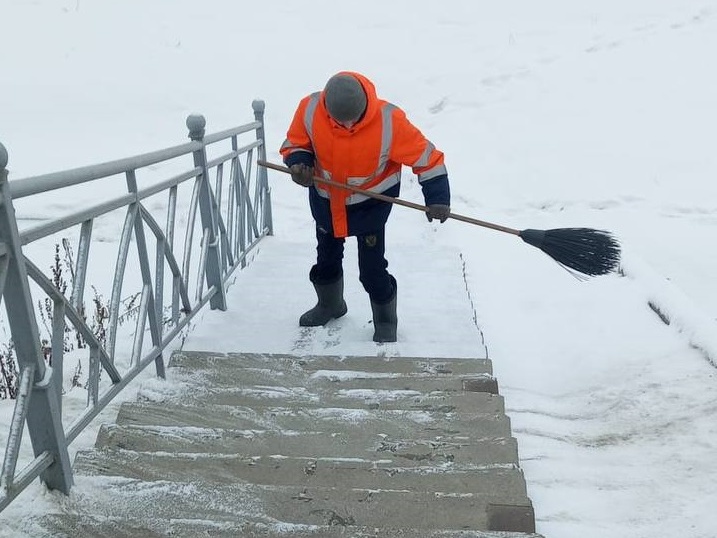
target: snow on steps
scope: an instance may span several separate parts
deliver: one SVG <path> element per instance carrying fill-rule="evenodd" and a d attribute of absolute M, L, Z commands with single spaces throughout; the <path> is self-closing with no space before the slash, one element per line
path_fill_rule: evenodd
<path fill-rule="evenodd" d="M 147 400 L 124 404 L 114 425 L 103 425 L 94 450 L 78 453 L 75 461 L 76 483 L 71 496 L 61 502 L 63 513 L 48 515 L 40 523 L 51 536 L 193 536 L 498 537 L 534 536 L 534 515 L 518 460 L 518 452 L 488 360 L 357 357 L 293 357 L 289 355 L 180 353 L 173 356 L 167 373 L 172 390 Z"/>
<path fill-rule="evenodd" d="M 61 516 L 53 515 L 44 519 L 59 533 L 52 536 L 66 536 L 104 538 L 149 538 L 184 537 L 200 538 L 217 537 L 270 538 L 304 537 L 317 538 L 542 538 L 538 535 L 524 533 L 458 530 L 376 528 L 356 526 L 349 527 L 337 525 L 307 525 L 278 523 L 262 524 L 226 521 L 218 522 L 199 520 L 134 519 L 128 518 L 68 515 Z"/>

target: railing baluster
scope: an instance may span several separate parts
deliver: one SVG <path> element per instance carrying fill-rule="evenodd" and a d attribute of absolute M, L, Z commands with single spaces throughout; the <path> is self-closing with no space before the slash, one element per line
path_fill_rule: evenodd
<path fill-rule="evenodd" d="M 174 240 L 176 216 L 176 211 L 178 187 L 175 185 L 169 189 L 169 194 L 167 216 L 165 235 L 170 250 L 174 250 Z"/>
<path fill-rule="evenodd" d="M 107 350 L 112 362 L 114 362 L 121 294 L 124 281 L 124 276 L 134 222 L 137 217 L 137 204 L 131 204 L 128 208 L 120 239 L 117 260 L 116 264 L 109 310 L 109 330 Z"/>
<path fill-rule="evenodd" d="M 167 246 L 170 252 L 174 252 L 174 240 L 176 217 L 176 210 L 178 187 L 174 186 L 169 189 L 167 216 L 165 232 Z M 172 301 L 171 305 L 172 315 L 172 324 L 176 327 L 179 317 L 179 286 L 178 288 L 179 279 L 175 276 L 172 280 Z"/>
<path fill-rule="evenodd" d="M 53 316 L 51 346 L 51 364 L 53 371 L 54 381 L 57 385 L 57 390 L 58 408 L 61 413 L 62 405 L 62 377 L 64 357 L 64 341 L 66 325 L 65 316 L 65 303 L 59 298 L 53 298 Z"/>
<path fill-rule="evenodd" d="M 253 211 L 253 220 L 255 237 L 259 237 L 263 230 L 261 227 L 261 209 L 260 205 L 261 195 L 260 191 L 261 185 L 256 175 L 252 176 L 253 166 L 253 150 L 247 154 L 247 175 L 250 186 L 253 178 L 254 190 L 254 194 L 252 207 Z"/>
<path fill-rule="evenodd" d="M 89 369 L 87 386 L 86 387 L 88 391 L 88 406 L 92 407 L 96 406 L 99 398 L 100 365 L 100 350 L 97 344 L 93 343 L 89 345 Z"/>
<path fill-rule="evenodd" d="M 227 220 L 228 242 L 235 254 L 238 252 L 235 242 L 235 219 L 236 211 L 235 207 L 236 187 L 236 165 L 238 158 L 238 154 L 231 159 L 230 174 L 229 173 L 228 189 Z M 233 151 L 236 151 L 238 146 L 238 141 L 236 135 L 231 138 L 231 146 Z"/>
<path fill-rule="evenodd" d="M 82 222 L 75 270 L 71 298 L 71 303 L 76 310 L 82 311 L 83 307 L 85 284 L 89 258 L 89 253 L 93 224 L 93 219 Z"/>
<path fill-rule="evenodd" d="M 221 163 L 217 166 L 216 177 L 216 183 L 214 196 L 216 200 L 215 208 L 217 221 L 219 228 L 217 232 L 220 239 L 220 244 L 219 246 L 222 274 L 224 274 L 224 268 L 227 267 L 227 262 L 229 255 L 225 246 L 224 241 L 221 240 L 223 234 L 221 229 L 222 221 L 222 207 L 221 203 L 222 199 L 223 179 L 223 163 Z"/>
<path fill-rule="evenodd" d="M 190 272 L 191 252 L 195 225 L 198 208 L 200 177 L 198 176 L 195 181 L 193 188 L 189 211 L 187 226 L 185 237 L 183 256 L 183 270 L 182 270 L 185 286 L 189 290 L 189 278 Z"/>
<path fill-rule="evenodd" d="M 241 180 L 243 174 L 240 161 L 237 157 L 237 164 L 235 172 L 235 181 L 237 196 L 236 200 L 237 206 L 236 210 L 237 214 L 237 231 L 236 235 L 238 243 L 236 250 L 238 252 L 244 252 L 246 247 L 246 225 L 245 200 L 246 194 L 244 186 Z M 242 267 L 245 267 L 246 263 L 244 259 L 242 259 Z"/>
<path fill-rule="evenodd" d="M 209 251 L 209 240 L 210 234 L 209 230 L 205 228 L 202 240 L 201 248 L 200 261 L 198 268 L 197 281 L 197 286 L 195 300 L 198 301 L 201 299 L 203 292 L 203 287 L 207 264 L 207 260 Z"/>
<path fill-rule="evenodd" d="M 217 214 L 221 214 L 222 191 L 223 185 L 223 175 L 224 163 L 220 163 L 217 165 L 215 187 L 214 191 L 216 202 L 215 207 L 217 211 Z"/>
<path fill-rule="evenodd" d="M 149 306 L 151 302 L 151 288 L 147 283 L 143 287 L 135 330 L 134 339 L 130 362 L 132 369 L 137 368 L 140 362 L 144 338 L 144 333 L 148 314 Z"/>
<path fill-rule="evenodd" d="M 179 310 L 180 295 L 181 277 L 177 275 L 173 277 L 172 298 L 172 318 L 173 326 L 176 327 L 179 321 L 179 316 L 180 308 Z M 188 311 L 192 308 L 190 307 Z"/>
<path fill-rule="evenodd" d="M 164 284 L 164 255 L 166 248 L 166 240 L 162 237 L 156 237 L 155 268 L 155 290 L 154 294 L 155 302 L 155 314 L 158 324 L 158 334 L 160 342 L 162 337 L 164 328 L 163 318 Z"/>
<path fill-rule="evenodd" d="M 248 226 L 247 235 L 247 240 L 250 244 L 256 236 L 257 239 L 260 235 L 259 229 L 257 223 L 257 215 L 252 205 L 249 192 L 250 192 L 248 176 L 246 176 L 240 166 L 240 171 L 239 180 L 242 185 L 242 189 L 245 194 L 244 197 L 244 201 L 247 211 L 247 222 Z M 247 165 L 250 169 L 250 162 L 248 157 Z M 254 234 L 252 237 L 252 230 Z"/>
<path fill-rule="evenodd" d="M 1 474 L 0 475 L 0 484 L 4 489 L 8 490 L 12 488 L 19 451 L 28 408 L 28 401 L 31 396 L 31 388 L 34 376 L 34 366 L 28 366 L 23 371 L 20 376 L 17 399 L 12 420 Z"/>
<path fill-rule="evenodd" d="M 10 260 L 10 258 L 6 252 L 3 252 L 0 256 L 0 303 L 2 299 L 2 294 L 5 286 L 6 278 Z M 0 244 L 0 248 L 4 250 L 6 248 L 4 244 Z"/>

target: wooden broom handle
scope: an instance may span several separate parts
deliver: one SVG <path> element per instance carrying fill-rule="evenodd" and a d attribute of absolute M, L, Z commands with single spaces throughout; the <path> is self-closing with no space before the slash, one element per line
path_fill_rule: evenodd
<path fill-rule="evenodd" d="M 313 180 L 318 183 L 344 189 L 389 203 L 406 207 L 426 213 L 428 211 L 428 207 L 401 199 L 369 191 L 346 184 L 344 184 L 321 178 L 317 176 L 313 176 Z M 520 235 L 520 231 L 515 229 L 454 213 L 449 213 L 448 217 L 456 220 L 515 235 Z M 259 159 L 257 163 L 261 166 L 284 173 L 291 174 L 290 168 Z"/>

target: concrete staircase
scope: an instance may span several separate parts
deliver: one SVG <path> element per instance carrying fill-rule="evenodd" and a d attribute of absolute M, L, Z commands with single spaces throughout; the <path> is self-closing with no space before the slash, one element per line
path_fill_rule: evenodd
<path fill-rule="evenodd" d="M 51 536 L 124 537 L 278 536 L 347 537 L 536 537 L 533 511 L 519 464 L 517 448 L 489 360 L 269 355 L 263 354 L 221 354 L 180 352 L 171 358 L 167 384 L 174 389 L 162 397 L 122 404 L 116 424 L 102 426 L 94 450 L 78 453 L 75 462 L 76 484 L 61 513 L 46 515 L 40 524 Z"/>

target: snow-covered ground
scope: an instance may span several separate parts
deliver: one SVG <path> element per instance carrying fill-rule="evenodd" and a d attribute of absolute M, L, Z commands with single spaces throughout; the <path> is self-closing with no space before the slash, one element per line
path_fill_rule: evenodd
<path fill-rule="evenodd" d="M 404 296 L 424 294 L 426 311 L 455 312 L 457 327 L 475 312 L 513 424 L 540 532 L 551 538 L 671 536 L 709 538 L 716 536 L 717 452 L 717 288 L 711 280 L 717 272 L 717 155 L 717 75 L 712 66 L 717 45 L 717 0 L 566 0 L 490 2 L 479 0 L 338 3 L 330 1 L 242 3 L 225 0 L 107 0 L 103 2 L 0 0 L 0 140 L 9 150 L 11 179 L 114 159 L 184 142 L 186 114 L 202 112 L 211 132 L 252 120 L 250 100 L 261 97 L 267 104 L 267 136 L 273 161 L 298 100 L 340 69 L 358 70 L 373 78 L 381 96 L 398 104 L 446 155 L 456 212 L 517 228 L 598 227 L 614 231 L 624 243 L 624 275 L 579 282 L 537 250 L 510 236 L 451 221 L 443 225 L 428 224 L 419 213 L 395 207 L 388 229 L 388 255 Z M 312 227 L 304 193 L 280 174 L 272 174 L 276 244 L 299 244 L 276 255 L 296 254 L 295 271 L 305 274 L 311 262 Z M 0 516 L 0 536 L 17 536 L 12 519 L 39 511 L 54 500 L 35 485 Z M 398 348 L 410 349 L 411 338 L 432 331 L 451 332 L 450 320 L 408 312 L 401 316 Z M 224 322 L 213 312 L 197 324 L 185 347 L 202 346 L 208 339 L 238 331 L 229 312 Z M 350 306 L 347 329 L 335 353 L 351 353 L 369 333 L 364 325 L 367 304 Z M 241 340 L 250 347 L 282 350 L 282 340 L 256 329 Z M 414 278 L 405 244 L 435 261 Z M 444 297 L 430 292 L 458 274 L 469 288 Z M 304 290 L 266 289 L 266 308 L 281 308 L 285 293 L 311 294 Z M 402 197 L 421 203 L 420 190 L 407 172 Z M 0 401 L 0 437 L 4 438 L 13 408 Z M 465 341 L 430 353 L 465 355 Z M 237 276 L 236 287 L 251 287 L 251 268 Z M 91 430 L 73 445 L 73 451 L 93 443 Z M 75 201 L 53 200 L 58 212 Z M 285 312 L 288 335 L 297 331 Z M 476 357 L 486 351 L 476 342 Z M 653 310 L 670 319 L 667 326 Z"/>

